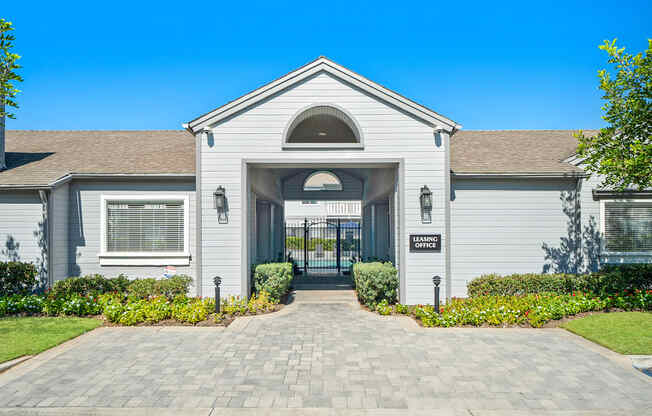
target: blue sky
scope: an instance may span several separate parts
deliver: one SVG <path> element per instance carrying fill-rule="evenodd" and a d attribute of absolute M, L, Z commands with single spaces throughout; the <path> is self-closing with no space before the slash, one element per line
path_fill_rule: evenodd
<path fill-rule="evenodd" d="M 215 1 L 203 3 L 158 1 L 150 3 L 133 0 L 128 2 L 54 2 L 16 1 L 3 3 L 0 16 L 15 23 L 16 51 L 23 56 L 21 108 L 7 127 L 22 129 L 177 129 L 185 122 L 323 55 L 462 124 L 465 129 L 542 129 L 593 128 L 602 126 L 596 71 L 607 64 L 605 54 L 596 47 L 605 39 L 618 37 L 620 43 L 637 52 L 646 49 L 648 37 L 652 37 L 652 1 L 475 2 L 422 2 L 267 2 Z"/>

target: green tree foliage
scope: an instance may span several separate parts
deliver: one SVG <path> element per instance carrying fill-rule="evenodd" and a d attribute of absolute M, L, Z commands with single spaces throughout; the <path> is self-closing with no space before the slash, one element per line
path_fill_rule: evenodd
<path fill-rule="evenodd" d="M 0 17 L 0 122 L 4 126 L 4 117 L 15 118 L 14 114 L 6 110 L 7 107 L 18 108 L 18 104 L 15 100 L 16 95 L 21 91 L 16 88 L 15 83 L 22 81 L 22 77 L 15 71 L 21 67 L 17 62 L 21 57 L 12 51 L 15 38 L 11 32 L 14 30 L 12 23 Z"/>
<path fill-rule="evenodd" d="M 615 38 L 612 42 L 606 41 L 599 48 L 609 55 L 608 63 L 614 66 L 613 74 L 603 69 L 597 72 L 600 82 L 599 88 L 604 92 L 603 99 L 607 101 L 602 108 L 605 113 L 603 118 L 609 124 L 593 136 L 584 135 L 582 131 L 575 134 L 579 141 L 578 155 L 584 159 L 585 169 L 591 174 L 598 174 L 604 177 L 602 186 L 616 190 L 652 188 L 652 39 L 648 39 L 648 49 L 636 55 L 625 53 L 625 48 L 618 48 Z"/>

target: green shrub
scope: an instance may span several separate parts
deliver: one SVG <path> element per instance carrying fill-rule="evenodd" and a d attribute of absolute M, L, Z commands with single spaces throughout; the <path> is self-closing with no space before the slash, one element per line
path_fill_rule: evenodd
<path fill-rule="evenodd" d="M 123 275 L 113 278 L 107 278 L 98 274 L 80 277 L 72 277 L 58 281 L 54 284 L 49 294 L 58 297 L 72 297 L 78 295 L 84 296 L 89 295 L 99 295 L 112 292 L 117 292 L 121 293 L 125 292 L 131 281 Z"/>
<path fill-rule="evenodd" d="M 208 315 L 214 311 L 215 306 L 214 299 L 210 298 L 189 298 L 180 296 L 174 299 L 172 306 L 171 317 L 180 322 L 196 324 L 196 323 L 207 319 Z"/>
<path fill-rule="evenodd" d="M 652 264 L 620 264 L 618 265 L 605 265 L 599 272 L 583 275 L 561 274 L 515 274 L 507 276 L 501 276 L 493 274 L 482 276 L 471 281 L 467 285 L 468 295 L 472 297 L 486 295 L 519 295 L 550 292 L 561 294 L 566 294 L 574 292 L 589 292 L 603 296 L 619 293 L 625 290 L 647 290 L 652 289 Z"/>
<path fill-rule="evenodd" d="M 0 296 L 21 295 L 28 295 L 35 289 L 38 283 L 37 277 L 37 269 L 32 263 L 14 262 L 0 262 Z"/>
<path fill-rule="evenodd" d="M 146 322 L 155 323 L 171 317 L 172 309 L 171 304 L 165 296 L 159 296 L 153 298 L 146 302 L 143 308 L 144 316 Z"/>
<path fill-rule="evenodd" d="M 37 295 L 28 295 L 24 296 L 20 295 L 11 295 L 13 296 L 0 297 L 0 318 L 8 315 L 25 314 L 30 315 L 42 313 L 44 302 L 44 297 Z"/>
<path fill-rule="evenodd" d="M 471 298 L 454 298 L 441 307 L 439 311 L 435 311 L 432 305 L 417 306 L 414 311 L 414 316 L 421 321 L 424 326 L 440 326 L 445 327 L 469 325 L 474 326 L 507 326 L 529 324 L 534 327 L 541 327 L 548 321 L 578 314 L 583 312 L 603 310 L 607 307 L 606 301 L 592 295 L 578 293 L 561 295 L 552 293 L 530 294 L 522 296 L 479 296 Z"/>
<path fill-rule="evenodd" d="M 379 303 L 385 301 L 389 304 L 394 304 L 397 300 L 397 291 L 399 284 L 397 269 L 390 263 L 373 262 L 369 263 L 358 262 L 353 265 L 353 274 L 358 297 L 362 303 L 368 306 L 374 306 Z"/>
<path fill-rule="evenodd" d="M 604 265 L 599 272 L 584 277 L 584 290 L 603 295 L 609 295 L 619 293 L 623 291 L 643 290 L 644 291 L 652 289 L 652 264 L 614 264 L 612 265 Z"/>
<path fill-rule="evenodd" d="M 273 302 L 277 302 L 288 292 L 293 276 L 293 268 L 291 263 L 269 263 L 256 266 L 254 274 L 254 284 L 256 293 L 267 292 Z"/>
<path fill-rule="evenodd" d="M 474 279 L 467 284 L 467 290 L 470 297 L 485 295 L 519 295 L 533 293 L 542 293 L 546 292 L 563 293 L 569 293 L 574 290 L 578 290 L 578 282 L 574 280 L 577 276 L 564 274 L 515 274 L 507 276 L 501 276 L 494 274 L 490 274 Z"/>
<path fill-rule="evenodd" d="M 164 296 L 171 299 L 179 295 L 186 295 L 192 282 L 192 278 L 184 275 L 176 275 L 166 279 L 156 279 L 152 278 L 144 279 L 135 279 L 129 284 L 128 293 L 133 296 L 140 298 L 145 298 L 155 296 Z"/>

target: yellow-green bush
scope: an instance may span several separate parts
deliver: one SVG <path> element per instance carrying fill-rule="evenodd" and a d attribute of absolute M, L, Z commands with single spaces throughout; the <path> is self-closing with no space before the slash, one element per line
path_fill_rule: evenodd
<path fill-rule="evenodd" d="M 254 274 L 254 285 L 257 293 L 266 292 L 274 302 L 278 302 L 288 291 L 293 277 L 293 267 L 291 263 L 268 263 L 256 266 Z"/>

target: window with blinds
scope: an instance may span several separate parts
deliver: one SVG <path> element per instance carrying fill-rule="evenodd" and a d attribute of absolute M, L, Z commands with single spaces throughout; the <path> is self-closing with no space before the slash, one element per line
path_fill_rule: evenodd
<path fill-rule="evenodd" d="M 133 201 L 107 201 L 107 237 L 106 246 L 108 252 L 184 252 L 184 201 L 173 201 L 167 202 L 161 201 L 151 202 Z"/>
<path fill-rule="evenodd" d="M 652 201 L 649 203 L 645 202 L 629 203 L 605 203 L 605 228 L 604 232 L 605 236 L 606 250 L 616 252 L 652 252 Z"/>

